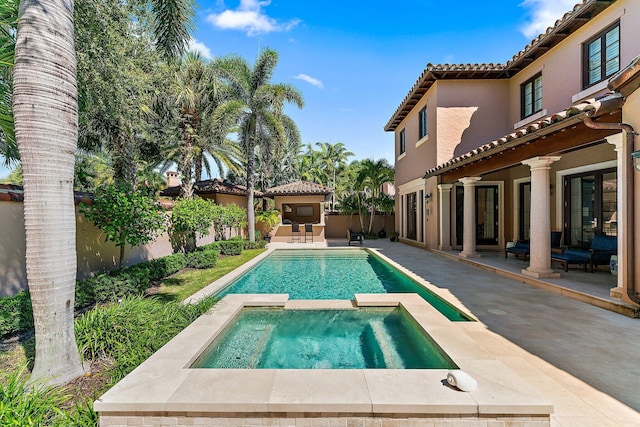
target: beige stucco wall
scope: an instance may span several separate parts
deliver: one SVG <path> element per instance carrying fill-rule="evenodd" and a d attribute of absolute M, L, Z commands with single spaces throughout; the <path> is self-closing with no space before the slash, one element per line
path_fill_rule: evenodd
<path fill-rule="evenodd" d="M 619 0 L 568 37 L 545 54 L 529 65 L 510 80 L 510 93 L 509 97 L 511 126 L 521 121 L 520 90 L 520 85 L 539 72 L 543 74 L 543 109 L 550 115 L 565 109 L 573 103 L 572 97 L 582 92 L 582 44 L 620 19 L 621 54 L 621 68 L 625 67 L 632 59 L 640 53 L 640 38 L 638 34 L 638 22 L 640 22 L 640 6 L 637 0 Z M 601 90 L 587 90 L 581 98 L 591 98 L 606 91 L 604 82 Z"/>
<path fill-rule="evenodd" d="M 397 128 L 395 132 L 395 188 L 399 186 L 422 176 L 427 169 L 436 166 L 436 153 L 437 149 L 436 145 L 437 135 L 437 90 L 435 84 L 423 97 Z M 426 106 L 427 108 L 427 125 L 428 135 L 419 141 L 419 112 Z M 405 153 L 401 155 L 399 151 L 399 134 L 404 129 L 405 130 L 406 144 L 406 149 Z"/>
<path fill-rule="evenodd" d="M 0 297 L 13 295 L 18 292 L 27 288 L 25 257 L 26 249 L 22 203 L 1 201 L 0 206 L 0 221 L 3 225 L 3 231 L 0 235 Z M 119 249 L 111 242 L 106 241 L 103 233 L 77 212 L 76 222 L 77 279 L 87 278 L 92 272 L 100 272 L 116 269 L 119 256 Z M 133 248 L 128 246 L 125 251 L 124 265 L 130 265 L 171 254 L 173 250 L 168 236 L 165 232 L 154 243 Z M 213 241 L 213 228 L 210 235 L 198 240 L 198 245 L 202 245 Z"/>
<path fill-rule="evenodd" d="M 437 164 L 441 164 L 491 141 L 505 135 L 509 130 L 508 114 L 509 106 L 505 101 L 508 97 L 509 84 L 506 80 L 466 80 L 456 81 L 446 80 L 437 82 L 437 98 L 438 102 L 437 121 L 437 143 L 438 147 Z"/>
<path fill-rule="evenodd" d="M 331 214 L 326 216 L 325 220 L 326 222 L 325 234 L 327 238 L 346 238 L 346 231 L 351 228 L 354 232 L 361 232 L 360 220 L 359 215 L 335 215 Z M 395 220 L 394 215 L 376 215 L 376 216 L 373 228 L 373 232 L 376 233 L 383 229 L 388 233 L 395 231 Z M 365 229 L 368 229 L 369 223 L 369 218 L 365 216 L 364 221 Z"/>

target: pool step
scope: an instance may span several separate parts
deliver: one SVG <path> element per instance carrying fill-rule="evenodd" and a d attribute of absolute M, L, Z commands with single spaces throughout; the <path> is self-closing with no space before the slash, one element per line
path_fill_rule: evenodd
<path fill-rule="evenodd" d="M 404 365 L 403 361 L 396 349 L 393 343 L 393 339 L 382 321 L 371 321 L 366 326 L 361 337 L 362 342 L 366 349 L 371 351 L 371 357 L 368 361 L 372 368 L 403 369 Z"/>

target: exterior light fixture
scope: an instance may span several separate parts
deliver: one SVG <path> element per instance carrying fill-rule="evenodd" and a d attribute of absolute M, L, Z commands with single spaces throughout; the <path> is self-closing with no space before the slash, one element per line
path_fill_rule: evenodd
<path fill-rule="evenodd" d="M 631 153 L 632 158 L 633 160 L 633 164 L 634 168 L 636 171 L 640 171 L 640 150 L 639 150 Z"/>

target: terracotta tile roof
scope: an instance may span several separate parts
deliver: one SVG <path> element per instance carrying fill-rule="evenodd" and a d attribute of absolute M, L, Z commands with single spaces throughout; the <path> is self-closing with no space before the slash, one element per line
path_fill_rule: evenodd
<path fill-rule="evenodd" d="M 327 195 L 332 193 L 334 189 L 319 184 L 303 181 L 298 181 L 296 182 L 290 183 L 268 189 L 264 192 L 266 196 L 291 195 Z"/>
<path fill-rule="evenodd" d="M 230 183 L 225 180 L 218 178 L 205 180 L 194 183 L 194 194 L 222 194 L 246 196 L 247 190 L 245 186 L 233 184 Z M 175 197 L 181 196 L 181 186 L 175 186 L 173 187 L 168 187 L 160 192 L 160 196 Z M 259 197 L 263 197 L 262 193 L 258 191 L 254 191 L 254 196 Z"/>
<path fill-rule="evenodd" d="M 624 102 L 624 98 L 618 94 L 609 94 L 599 98 L 587 100 L 541 120 L 530 124 L 498 139 L 490 142 L 426 171 L 423 178 L 427 178 L 439 175 L 450 170 L 472 162 L 484 157 L 495 154 L 505 149 L 510 149 L 529 140 L 560 129 L 571 124 L 573 117 L 577 121 L 583 119 L 586 115 L 593 116 L 604 114 L 619 108 Z"/>
<path fill-rule="evenodd" d="M 574 32 L 617 0 L 583 0 L 545 31 L 533 40 L 505 64 L 428 64 L 418 79 L 384 127 L 384 131 L 394 131 L 411 110 L 434 83 L 437 79 L 497 79 L 510 78 L 516 74 Z"/>
<path fill-rule="evenodd" d="M 23 187 L 19 185 L 7 184 L 0 184 L 0 201 L 20 202 L 20 203 L 24 202 L 24 192 Z M 82 202 L 82 203 L 91 204 L 93 198 L 93 194 L 88 192 L 74 191 L 74 204 L 77 205 Z"/>

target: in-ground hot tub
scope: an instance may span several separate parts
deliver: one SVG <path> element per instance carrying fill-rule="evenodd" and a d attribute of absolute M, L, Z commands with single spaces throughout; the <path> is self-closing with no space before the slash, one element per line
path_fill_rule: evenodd
<path fill-rule="evenodd" d="M 416 294 L 357 294 L 354 301 L 316 300 L 289 301 L 287 295 L 227 295 L 208 313 L 202 316 L 95 402 L 94 407 L 100 414 L 102 427 L 137 425 L 298 425 L 321 426 L 393 422 L 402 424 L 403 420 L 416 426 L 431 426 L 435 421 L 460 422 L 467 426 L 486 426 L 488 421 L 506 421 L 534 426 L 548 426 L 553 405 L 527 393 L 528 386 L 474 338 L 482 326 L 477 322 L 451 322 Z M 363 307 L 399 307 L 422 332 L 431 337 L 453 363 L 471 375 L 479 384 L 473 392 L 462 392 L 445 384 L 448 369 L 277 369 L 193 368 L 194 364 L 229 326 L 234 324 L 245 307 L 279 307 L 285 310 L 357 310 Z"/>
<path fill-rule="evenodd" d="M 191 368 L 283 369 L 457 369 L 456 365 L 429 336 L 425 334 L 403 308 L 372 308 L 341 310 L 336 309 L 314 310 L 294 310 L 245 308 L 228 328 L 219 335 L 197 359 Z"/>

